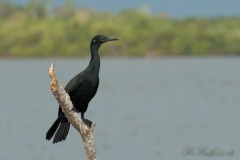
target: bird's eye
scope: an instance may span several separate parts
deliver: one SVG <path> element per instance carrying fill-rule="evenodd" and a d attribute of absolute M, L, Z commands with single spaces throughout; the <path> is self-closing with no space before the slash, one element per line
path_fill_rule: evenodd
<path fill-rule="evenodd" d="M 94 42 L 94 43 L 98 41 L 94 39 L 92 42 Z"/>

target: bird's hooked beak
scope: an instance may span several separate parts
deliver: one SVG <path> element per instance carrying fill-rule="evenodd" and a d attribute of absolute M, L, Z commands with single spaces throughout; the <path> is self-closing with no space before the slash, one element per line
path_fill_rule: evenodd
<path fill-rule="evenodd" d="M 109 38 L 104 41 L 106 42 L 111 41 L 120 40 L 117 38 Z"/>

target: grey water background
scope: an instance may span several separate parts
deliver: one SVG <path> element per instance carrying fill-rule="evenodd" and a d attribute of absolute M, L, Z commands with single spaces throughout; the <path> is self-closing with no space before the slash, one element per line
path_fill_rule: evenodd
<path fill-rule="evenodd" d="M 98 159 L 129 160 L 127 159 L 152 160 L 217 159 L 231 159 L 238 160 L 240 156 L 240 69 L 240 57 L 211 57 L 209 58 L 167 58 L 125 59 L 103 58 L 100 73 L 100 85 L 98 93 L 90 103 L 86 117 L 96 122 L 95 135 Z M 56 118 L 58 106 L 49 88 L 49 78 L 47 72 L 52 60 L 48 59 L 41 60 L 37 59 L 5 60 L 1 59 L 0 64 L 0 156 L 0 160 L 43 160 L 86 159 L 81 139 L 76 130 L 72 127 L 66 141 L 53 145 L 51 141 L 45 141 L 45 133 Z M 57 59 L 55 68 L 57 75 L 64 87 L 69 79 L 88 65 L 89 58 L 83 59 Z"/>

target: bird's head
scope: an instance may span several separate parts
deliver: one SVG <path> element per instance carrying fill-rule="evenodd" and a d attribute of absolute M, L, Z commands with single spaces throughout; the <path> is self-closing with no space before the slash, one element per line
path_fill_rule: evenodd
<path fill-rule="evenodd" d="M 114 41 L 119 39 L 117 38 L 110 38 L 106 36 L 102 35 L 97 35 L 92 39 L 91 44 L 97 44 L 102 45 L 100 44 L 110 41 Z"/>

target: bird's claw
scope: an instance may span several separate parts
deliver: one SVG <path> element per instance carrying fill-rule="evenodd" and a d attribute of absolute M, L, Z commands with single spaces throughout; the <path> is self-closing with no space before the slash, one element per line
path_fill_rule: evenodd
<path fill-rule="evenodd" d="M 87 125 L 90 129 L 92 126 L 93 122 L 87 119 L 82 119 L 85 125 Z"/>

